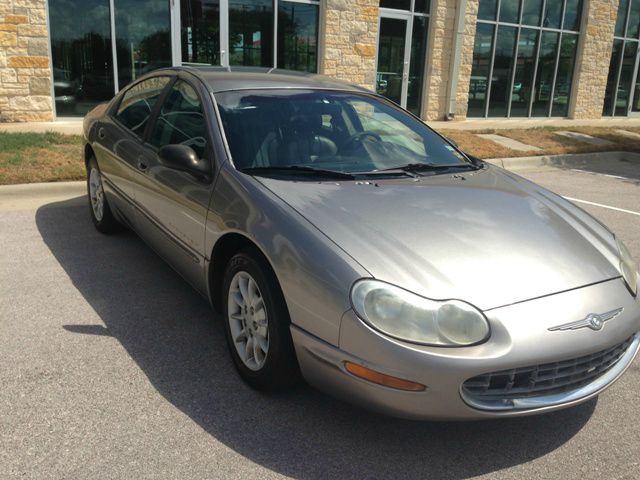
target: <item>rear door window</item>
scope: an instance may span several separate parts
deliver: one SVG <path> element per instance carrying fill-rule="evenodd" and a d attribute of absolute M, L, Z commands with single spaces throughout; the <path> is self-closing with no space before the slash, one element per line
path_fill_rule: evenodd
<path fill-rule="evenodd" d="M 143 81 L 133 86 L 126 91 L 121 101 L 115 116 L 120 123 L 139 137 L 143 137 L 146 126 L 153 111 L 155 105 L 164 89 L 170 80 L 169 76 L 158 76 Z"/>

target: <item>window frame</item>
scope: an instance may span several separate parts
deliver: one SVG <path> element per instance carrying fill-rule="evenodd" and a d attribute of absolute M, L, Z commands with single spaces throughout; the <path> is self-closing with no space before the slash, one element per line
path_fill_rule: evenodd
<path fill-rule="evenodd" d="M 155 120 L 155 116 L 159 105 L 163 102 L 168 90 L 175 82 L 176 73 L 169 73 L 165 71 L 158 71 L 157 73 L 153 73 L 148 76 L 144 76 L 128 85 L 119 92 L 108 112 L 108 114 L 114 123 L 142 142 L 144 142 L 148 134 L 149 126 Z M 169 80 L 160 93 L 158 99 L 151 112 L 148 119 L 143 133 L 140 136 L 119 120 L 117 114 L 121 104 L 128 91 L 132 88 L 148 80 L 160 77 L 167 77 Z"/>
<path fill-rule="evenodd" d="M 635 87 L 639 71 L 640 59 L 640 30 L 635 38 L 629 35 L 629 25 L 631 12 L 634 1 L 637 2 L 640 0 L 629 0 L 623 11 L 618 10 L 614 25 L 616 25 L 620 14 L 624 15 L 623 29 L 621 35 L 617 35 L 614 30 L 613 41 L 611 47 L 610 61 L 613 60 L 614 48 L 615 41 L 621 41 L 620 57 L 616 66 L 613 94 L 609 111 L 605 111 L 606 105 L 603 104 L 603 117 L 620 118 L 627 118 L 634 116 L 632 106 L 635 96 Z M 618 96 L 624 61 L 624 54 L 626 46 L 633 42 L 636 46 L 636 51 L 627 104 L 625 115 L 619 115 L 616 113 Z M 609 86 L 607 81 L 605 93 Z"/>
<path fill-rule="evenodd" d="M 161 108 L 174 85 L 179 81 L 183 81 L 193 88 L 201 102 L 201 106 L 206 122 L 206 146 L 203 155 L 200 159 L 208 162 L 210 176 L 212 183 L 215 179 L 215 173 L 222 162 L 226 160 L 227 156 L 226 150 L 223 155 L 220 155 L 219 142 L 215 141 L 216 137 L 215 132 L 217 128 L 218 134 L 222 134 L 222 130 L 217 115 L 211 113 L 215 110 L 210 91 L 201 79 L 196 75 L 190 72 L 184 71 L 178 71 L 173 77 L 172 81 L 167 85 L 156 105 L 146 129 L 144 138 L 142 142 L 145 147 L 157 155 L 161 147 L 158 147 L 150 143 L 150 138 L 157 121 Z"/>
<path fill-rule="evenodd" d="M 530 25 L 523 23 L 524 7 L 524 0 L 518 0 L 518 22 L 508 22 L 500 20 L 502 0 L 496 0 L 496 10 L 494 19 L 485 19 L 477 18 L 476 23 L 491 25 L 493 29 L 491 41 L 489 71 L 487 77 L 486 93 L 482 116 L 470 117 L 476 119 L 485 118 L 567 118 L 565 117 L 553 117 L 554 105 L 554 100 L 561 53 L 562 40 L 565 35 L 575 36 L 577 40 L 572 69 L 571 93 L 575 82 L 575 70 L 577 54 L 579 47 L 579 42 L 583 34 L 584 20 L 587 9 L 585 0 L 581 4 L 581 10 L 577 30 L 566 28 L 564 24 L 566 19 L 568 0 L 561 0 L 560 28 L 544 26 L 544 19 L 547 12 L 547 5 L 554 0 L 543 0 L 538 25 Z M 543 33 L 548 32 L 558 33 L 554 64 L 553 79 L 550 91 L 549 105 L 544 116 L 534 116 L 534 95 L 530 98 L 526 116 L 518 117 L 511 117 L 512 101 L 519 47 L 520 36 L 523 29 L 539 31 L 535 48 L 534 74 L 532 80 L 534 87 L 537 82 Z M 509 27 L 516 28 L 515 46 L 512 58 L 514 62 L 509 73 L 509 89 L 507 99 L 507 110 L 505 116 L 490 116 L 491 89 L 495 63 L 497 38 L 501 27 Z M 569 111 L 572 99 L 569 95 Z"/>

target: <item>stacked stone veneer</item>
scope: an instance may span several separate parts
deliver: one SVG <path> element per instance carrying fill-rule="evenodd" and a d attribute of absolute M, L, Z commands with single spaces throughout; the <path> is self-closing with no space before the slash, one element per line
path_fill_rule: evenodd
<path fill-rule="evenodd" d="M 379 0 L 327 0 L 322 2 L 321 42 L 321 63 L 320 72 L 327 75 L 364 86 L 371 89 L 375 88 L 376 54 L 377 36 L 378 32 Z"/>
<path fill-rule="evenodd" d="M 46 10 L 46 0 L 0 0 L 0 122 L 14 121 L 41 121 L 53 119 L 53 103 L 51 87 L 51 72 L 49 62 Z"/>
<path fill-rule="evenodd" d="M 583 20 L 581 39 L 578 48 L 575 70 L 574 87 L 572 93 L 572 103 L 569 114 L 571 118 L 582 119 L 592 119 L 601 117 L 602 113 L 610 63 L 612 53 L 613 39 L 619 0 L 586 0 L 585 6 L 588 10 Z"/>

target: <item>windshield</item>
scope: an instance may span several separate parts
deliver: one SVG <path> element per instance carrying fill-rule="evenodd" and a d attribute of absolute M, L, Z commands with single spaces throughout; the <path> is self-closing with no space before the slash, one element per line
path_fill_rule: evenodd
<path fill-rule="evenodd" d="M 223 92 L 215 95 L 234 164 L 238 170 L 251 169 L 285 168 L 294 165 L 350 173 L 378 171 L 418 164 L 457 166 L 470 166 L 464 156 L 418 120 L 391 104 L 371 96 L 346 92 L 289 89 L 285 90 L 252 90 Z"/>

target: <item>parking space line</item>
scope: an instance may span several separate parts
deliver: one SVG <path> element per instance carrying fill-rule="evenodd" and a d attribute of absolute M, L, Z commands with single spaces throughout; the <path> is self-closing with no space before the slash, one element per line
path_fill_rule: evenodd
<path fill-rule="evenodd" d="M 640 216 L 640 212 L 637 212 L 630 210 L 620 208 L 583 200 L 573 198 L 564 196 L 566 197 L 563 197 L 567 200 L 574 202 L 586 204 L 599 207 L 613 210 L 634 215 Z"/>
<path fill-rule="evenodd" d="M 622 176 L 616 175 L 597 172 L 593 172 L 579 169 L 570 169 L 570 171 L 589 174 L 590 175 L 602 176 L 616 179 L 625 180 L 630 180 L 630 178 Z"/>

